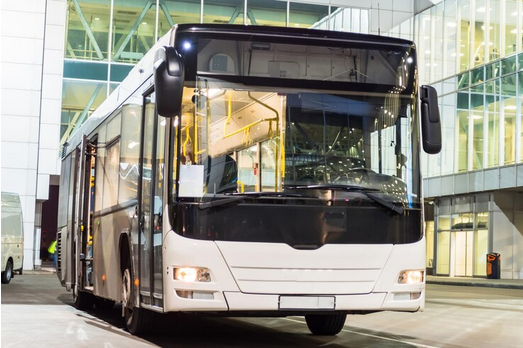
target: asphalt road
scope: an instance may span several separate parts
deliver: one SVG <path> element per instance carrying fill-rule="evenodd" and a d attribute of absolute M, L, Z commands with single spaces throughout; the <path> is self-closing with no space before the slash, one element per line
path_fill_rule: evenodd
<path fill-rule="evenodd" d="M 523 347 L 523 290 L 435 285 L 428 285 L 426 310 L 421 313 L 382 312 L 363 316 L 349 316 L 342 332 L 336 337 L 311 336 L 302 317 L 276 318 L 207 318 L 188 316 L 169 316 L 160 318 L 152 333 L 142 337 L 132 336 L 123 329 L 120 305 L 109 311 L 79 311 L 73 308 L 71 294 L 61 287 L 55 275 L 24 275 L 15 277 L 10 284 L 2 284 L 1 329 L 1 347 L 214 347 L 359 347 L 421 347 L 425 348 L 440 347 L 458 348 L 467 347 Z"/>

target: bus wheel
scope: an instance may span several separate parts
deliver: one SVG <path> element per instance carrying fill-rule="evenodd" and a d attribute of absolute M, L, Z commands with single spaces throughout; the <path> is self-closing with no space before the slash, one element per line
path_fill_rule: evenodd
<path fill-rule="evenodd" d="M 344 325 L 346 318 L 346 314 L 340 313 L 342 314 L 329 314 L 323 315 L 317 314 L 305 315 L 306 322 L 309 329 L 314 335 L 335 335 L 339 333 L 342 329 Z"/>
<path fill-rule="evenodd" d="M 73 286 L 73 306 L 78 309 L 81 310 L 88 310 L 92 308 L 94 303 L 94 295 L 91 294 L 86 292 L 80 291 L 78 290 L 77 286 Z"/>
<path fill-rule="evenodd" d="M 5 284 L 8 284 L 11 280 L 13 276 L 13 264 L 11 260 L 9 259 L 7 262 L 5 270 L 1 273 L 1 282 Z"/>
<path fill-rule="evenodd" d="M 115 301 L 106 299 L 99 297 L 95 296 L 94 300 L 94 304 L 97 310 L 110 310 L 114 307 Z"/>
<path fill-rule="evenodd" d="M 126 267 L 123 273 L 122 280 L 122 309 L 125 320 L 126 327 L 131 334 L 135 335 L 147 333 L 150 329 L 152 325 L 152 314 L 150 311 L 134 306 L 133 301 L 134 296 L 133 285 L 131 274 L 129 267 Z"/>

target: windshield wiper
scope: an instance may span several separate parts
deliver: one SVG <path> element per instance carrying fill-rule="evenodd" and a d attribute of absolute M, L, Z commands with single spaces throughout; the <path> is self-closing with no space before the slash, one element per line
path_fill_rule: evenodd
<path fill-rule="evenodd" d="M 398 205 L 376 194 L 377 192 L 381 192 L 381 190 L 373 188 L 364 187 L 355 185 L 333 184 L 316 184 L 314 185 L 284 185 L 284 188 L 293 189 L 306 189 L 311 190 L 315 189 L 320 190 L 333 190 L 354 191 L 359 192 L 363 194 L 375 202 L 400 215 L 403 215 L 405 209 L 400 205 Z"/>
<path fill-rule="evenodd" d="M 246 192 L 242 193 L 225 193 L 226 198 L 222 198 L 217 200 L 212 200 L 208 202 L 199 203 L 199 209 L 203 210 L 218 206 L 234 203 L 242 201 L 247 197 L 303 197 L 303 195 L 295 193 L 277 192 Z"/>

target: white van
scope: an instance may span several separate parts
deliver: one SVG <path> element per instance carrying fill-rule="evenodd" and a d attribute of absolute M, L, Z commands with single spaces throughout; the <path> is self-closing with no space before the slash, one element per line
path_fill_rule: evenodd
<path fill-rule="evenodd" d="M 19 195 L 14 193 L 1 192 L 1 280 L 2 283 L 9 283 L 15 272 L 22 274 L 24 248 L 23 247 L 24 242 L 22 210 Z"/>

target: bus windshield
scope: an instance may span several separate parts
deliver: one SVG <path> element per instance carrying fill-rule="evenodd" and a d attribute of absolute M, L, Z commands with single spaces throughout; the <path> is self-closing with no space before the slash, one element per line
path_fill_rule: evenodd
<path fill-rule="evenodd" d="M 196 88 L 185 88 L 179 141 L 180 197 L 201 197 L 205 194 L 244 194 L 254 192 L 299 192 L 303 195 L 309 189 L 332 189 L 355 188 L 379 193 L 390 201 L 406 204 L 419 203 L 419 183 L 417 157 L 417 135 L 411 115 L 414 101 L 412 95 L 401 94 L 394 90 L 388 93 L 370 93 L 314 90 L 297 90 L 250 86 L 202 76 L 197 78 Z"/>
<path fill-rule="evenodd" d="M 225 75 L 231 77 L 266 78 L 277 79 L 286 81 L 297 80 L 350 83 L 359 85 L 360 91 L 363 85 L 385 86 L 385 91 L 393 87 L 400 91 L 411 89 L 414 76 L 414 48 L 409 44 L 398 45 L 379 45 L 368 42 L 321 41 L 297 39 L 290 41 L 281 38 L 250 37 L 248 41 L 236 38 L 231 40 L 193 36 L 184 37 L 183 33 L 178 41 L 180 50 L 194 73 L 201 75 Z"/>

